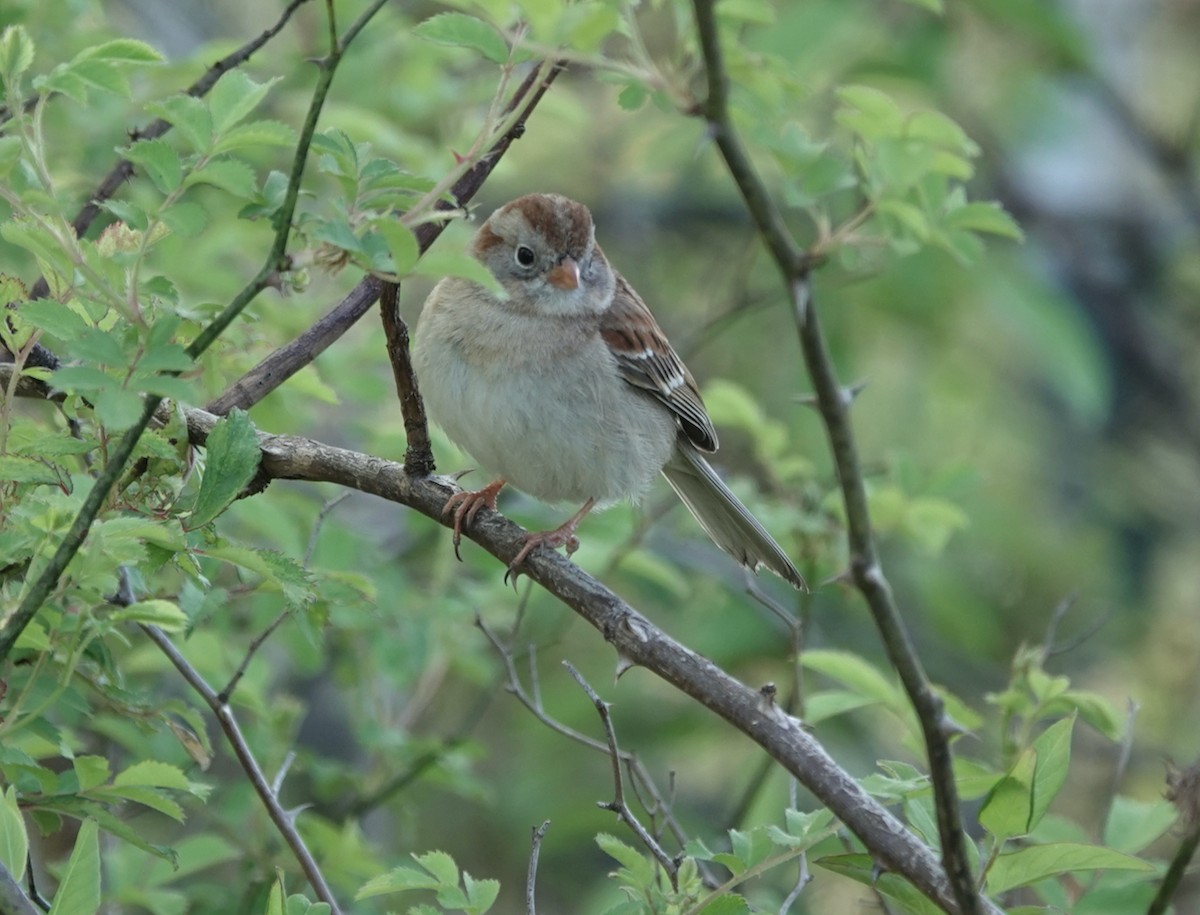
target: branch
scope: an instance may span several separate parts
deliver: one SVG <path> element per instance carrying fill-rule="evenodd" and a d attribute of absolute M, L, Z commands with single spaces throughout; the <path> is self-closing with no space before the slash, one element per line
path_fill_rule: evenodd
<path fill-rule="evenodd" d="M 546 820 L 540 826 L 532 828 L 532 844 L 527 876 L 526 901 L 526 909 L 527 915 L 536 915 L 535 896 L 536 876 L 541 843 L 550 825 L 550 821 Z"/>
<path fill-rule="evenodd" d="M 385 282 L 380 300 L 380 310 L 389 360 L 392 366 L 406 434 L 405 469 L 410 475 L 423 476 L 433 472 L 436 468 L 432 453 L 425 410 L 411 359 L 408 329 L 399 312 L 398 302 L 399 284 Z"/>
<path fill-rule="evenodd" d="M 919 719 L 927 749 L 945 870 L 953 890 L 954 910 L 965 915 L 977 915 L 984 910 L 972 876 L 953 771 L 947 720 L 941 699 L 933 691 L 914 648 L 877 555 L 864 482 L 849 414 L 852 393 L 840 385 L 812 302 L 809 278 L 812 260 L 798 247 L 735 131 L 728 107 L 728 77 L 722 56 L 713 0 L 693 0 L 709 93 L 701 111 L 732 176 L 789 289 L 802 349 L 835 462 L 846 510 L 852 578 L 868 604 L 890 660 L 898 672 Z"/>
<path fill-rule="evenodd" d="M 720 668 L 660 631 L 628 604 L 559 553 L 534 550 L 524 568 L 526 574 L 594 626 L 628 663 L 643 666 L 713 711 L 760 745 L 850 828 L 883 866 L 901 875 L 948 912 L 960 912 L 944 872 L 933 853 L 839 767 L 801 723 L 773 705 L 764 705 L 759 692 L 743 685 Z M 448 497 L 458 490 L 447 477 L 412 478 L 397 463 L 294 436 L 259 435 L 262 452 L 261 472 L 269 478 L 332 482 L 408 506 L 444 525 L 442 510 Z M 507 565 L 525 543 L 525 531 L 496 512 L 479 516 L 466 535 Z M 185 410 L 191 442 L 201 445 L 219 418 L 202 410 Z M 987 912 L 999 911 L 988 904 Z"/>
<path fill-rule="evenodd" d="M 276 827 L 292 851 L 318 898 L 329 905 L 334 915 L 340 915 L 340 909 L 319 867 L 298 832 L 291 817 L 280 805 L 276 791 L 268 782 L 243 735 L 231 708 L 189 663 L 165 634 L 155 626 L 140 625 L 141 629 L 164 653 L 192 688 L 201 696 L 211 709 L 242 767 Z"/>
<path fill-rule="evenodd" d="M 618 746 L 609 706 L 595 691 L 572 664 L 564 660 L 563 665 L 584 691 L 595 707 L 604 727 L 609 755 L 612 763 L 614 786 L 614 798 L 612 802 L 598 802 L 598 806 L 611 811 L 633 831 L 640 841 L 651 853 L 667 874 L 674 889 L 678 890 L 678 864 L 662 847 L 636 817 L 625 801 L 623 780 L 621 772 L 621 753 Z"/>
<path fill-rule="evenodd" d="M 248 409 L 313 360 L 363 316 L 380 296 L 384 284 L 379 279 L 369 276 L 360 281 L 337 306 L 299 337 L 271 353 L 207 406 L 208 411 L 223 415 L 235 408 Z M 522 113 L 514 124 L 453 186 L 450 193 L 460 207 L 472 199 L 514 140 L 523 135 L 526 121 L 563 68 L 555 64 L 543 79 L 538 79 L 543 67 L 536 66 L 514 93 L 506 111 L 511 112 L 523 106 Z M 423 223 L 414 230 L 423 255 L 444 229 L 445 221 Z M 456 208 L 444 200 L 438 200 L 434 209 L 451 212 Z"/>
<path fill-rule="evenodd" d="M 0 911 L 8 915 L 42 915 L 34 905 L 8 870 L 0 862 Z"/>
<path fill-rule="evenodd" d="M 947 877 L 933 852 L 843 770 L 799 721 L 709 661 L 668 636 L 610 590 L 557 552 L 539 550 L 530 554 L 522 572 L 577 613 L 613 645 L 626 667 L 642 666 L 709 709 L 761 746 L 830 810 L 862 841 L 877 862 L 906 879 L 947 912 L 959 912 Z M 330 482 L 405 505 L 444 525 L 443 506 L 457 488 L 446 476 L 410 477 L 398 463 L 299 437 L 259 433 L 263 478 Z M 525 544 L 526 531 L 496 512 L 479 516 L 465 535 L 507 565 Z M 203 445 L 220 417 L 197 408 L 183 410 L 192 444 Z M 0 385 L 11 372 L 11 367 L 0 364 Z M 994 915 L 1000 911 L 985 900 L 985 912 Z"/>

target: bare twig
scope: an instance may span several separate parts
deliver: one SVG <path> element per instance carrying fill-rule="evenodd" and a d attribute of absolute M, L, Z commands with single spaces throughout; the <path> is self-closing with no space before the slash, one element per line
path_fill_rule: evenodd
<path fill-rule="evenodd" d="M 433 472 L 436 468 L 431 448 L 426 415 L 410 353 L 408 327 L 400 315 L 398 304 L 399 284 L 385 282 L 380 299 L 380 312 L 386 339 L 387 351 L 392 368 L 405 429 L 407 442 L 404 463 L 406 471 L 413 475 L 422 476 Z"/>
<path fill-rule="evenodd" d="M 550 821 L 546 820 L 539 826 L 532 828 L 532 844 L 528 868 L 526 894 L 526 909 L 527 915 L 536 915 L 535 895 L 538 860 L 542 841 L 550 825 Z"/>
<path fill-rule="evenodd" d="M 863 476 L 849 414 L 851 394 L 839 384 L 812 300 L 809 276 L 813 260 L 798 246 L 756 170 L 732 123 L 728 103 L 729 81 L 721 49 L 713 0 L 693 0 L 697 30 L 704 62 L 708 93 L 700 111 L 761 235 L 788 288 L 801 346 L 838 472 L 846 513 L 852 577 L 872 612 L 890 660 L 900 676 L 920 722 L 928 755 L 945 872 L 953 895 L 953 910 L 965 915 L 977 915 L 984 910 L 970 867 L 952 763 L 948 723 L 941 698 L 933 691 L 901 617 L 891 587 L 882 570 L 875 545 Z"/>
<path fill-rule="evenodd" d="M 352 496 L 352 492 L 346 491 L 327 501 L 320 510 L 314 523 L 306 548 L 303 565 L 306 570 L 310 567 L 320 533 L 325 521 L 335 508 Z"/>
<path fill-rule="evenodd" d="M 564 660 L 563 665 L 584 691 L 595 707 L 604 726 L 608 750 L 612 764 L 614 787 L 614 799 L 610 802 L 597 802 L 597 806 L 611 811 L 633 831 L 643 845 L 647 848 L 667 874 L 674 888 L 678 889 L 678 862 L 669 855 L 636 817 L 625 801 L 623 777 L 621 771 L 621 755 L 618 745 L 609 705 L 600 697 L 580 673 L 568 662 Z"/>
<path fill-rule="evenodd" d="M 208 405 L 209 411 L 223 415 L 234 408 L 248 409 L 309 363 L 343 334 L 368 311 L 381 294 L 383 282 L 370 275 L 363 279 L 334 309 L 299 337 L 271 353 Z M 473 198 L 514 140 L 523 135 L 526 121 L 563 68 L 555 65 L 542 80 L 538 78 L 542 68 L 536 65 L 513 95 L 507 111 L 521 110 L 521 115 L 514 124 L 476 164 L 459 178 L 449 192 L 460 208 Z M 444 229 L 445 221 L 425 222 L 415 230 L 421 253 L 425 252 Z M 443 200 L 438 200 L 434 209 L 450 212 L 457 208 Z"/>
<path fill-rule="evenodd" d="M 153 626 L 141 625 L 141 629 L 164 653 L 188 683 L 202 698 L 211 709 L 255 792 L 259 797 L 273 822 L 295 857 L 318 898 L 329 905 L 334 915 L 340 915 L 340 908 L 320 869 L 296 828 L 292 818 L 283 808 L 278 800 L 277 791 L 267 780 L 243 735 L 231 708 L 202 677 L 161 630 Z"/>

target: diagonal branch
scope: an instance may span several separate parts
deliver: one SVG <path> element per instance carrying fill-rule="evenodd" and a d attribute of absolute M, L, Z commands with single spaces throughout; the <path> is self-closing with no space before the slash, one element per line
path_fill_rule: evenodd
<path fill-rule="evenodd" d="M 243 735 L 231 708 L 203 678 L 179 651 L 172 641 L 157 626 L 141 625 L 141 629 L 164 653 L 192 688 L 201 696 L 212 711 L 244 771 L 275 825 L 295 856 L 318 898 L 329 905 L 334 915 L 340 915 L 340 909 L 318 865 L 296 828 L 292 817 L 279 802 L 276 789 L 267 780 Z"/>
<path fill-rule="evenodd" d="M 877 553 L 861 467 L 849 413 L 852 396 L 839 382 L 813 305 L 809 276 L 812 263 L 792 238 L 780 212 L 757 173 L 733 125 L 728 104 L 729 81 L 719 39 L 713 0 L 693 0 L 697 28 L 705 65 L 708 95 L 700 111 L 749 210 L 789 289 L 802 349 L 834 458 L 846 510 L 852 577 L 871 611 L 892 665 L 898 672 L 919 719 L 927 749 L 945 870 L 953 889 L 954 907 L 947 910 L 973 915 L 983 911 L 970 866 L 953 769 L 949 726 L 940 697 L 934 692 L 907 631 Z"/>

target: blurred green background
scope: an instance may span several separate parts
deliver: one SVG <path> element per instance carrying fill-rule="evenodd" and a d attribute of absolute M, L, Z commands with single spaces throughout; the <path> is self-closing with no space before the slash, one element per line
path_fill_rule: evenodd
<path fill-rule="evenodd" d="M 775 21 L 746 42 L 791 64 L 779 109 L 814 138 L 836 137 L 834 88 L 849 82 L 877 86 L 913 108 L 936 108 L 957 120 L 982 149 L 970 194 L 1000 200 L 1027 232 L 1024 244 L 993 240 L 974 264 L 934 249 L 908 254 L 869 244 L 845 246 L 816 272 L 815 298 L 843 380 L 868 382 L 853 410 L 888 572 L 930 677 L 980 711 L 1007 682 L 1017 648 L 1042 642 L 1057 606 L 1069 600 L 1047 669 L 1137 712 L 1124 792 L 1148 800 L 1161 795 L 1164 758 L 1187 764 L 1198 754 L 1200 667 L 1200 174 L 1197 169 L 1200 5 L 1186 0 L 950 0 L 942 16 L 898 0 L 782 0 L 743 7 Z M 238 709 L 269 771 L 297 749 L 284 800 L 315 807 L 299 819 L 339 887 L 353 887 L 412 852 L 444 847 L 472 874 L 502 880 L 499 913 L 522 912 L 530 825 L 552 820 L 541 858 L 539 898 L 546 911 L 599 912 L 617 899 L 595 832 L 627 833 L 594 803 L 612 798 L 609 760 L 550 731 L 504 691 L 501 665 L 472 617 L 506 634 L 522 606 L 519 667 L 528 684 L 530 645 L 547 714 L 597 738 L 600 722 L 559 661 L 570 660 L 613 705 L 618 736 L 672 792 L 675 815 L 690 834 L 710 839 L 730 826 L 777 820 L 789 786 L 778 768 L 758 783 L 763 753 L 641 669 L 613 683 L 616 658 L 601 638 L 544 593 L 504 589 L 498 564 L 469 543 L 457 564 L 445 529 L 393 505 L 355 494 L 316 524 L 333 487 L 277 482 L 221 519 L 229 534 L 301 557 L 316 530 L 312 566 L 325 572 L 320 613 L 282 627 L 250 669 Z M 821 424 L 801 398 L 809 390 L 784 292 L 700 123 L 650 103 L 625 111 L 612 84 L 581 66 L 560 78 L 478 198 L 477 216 L 524 192 L 559 191 L 590 205 L 605 252 L 642 294 L 702 385 L 723 439 L 718 466 L 817 584 L 836 576 L 844 562 L 836 487 Z M 792 681 L 787 631 L 746 592 L 742 575 L 659 486 L 641 507 L 619 507 L 586 522 L 576 560 L 672 634 L 751 684 Z M 470 141 L 496 83 L 496 68 L 465 52 L 418 41 L 410 27 L 442 6 L 413 2 L 387 8 L 347 58 L 322 121 L 416 173 L 438 178 Z M 23 21 L 37 40 L 43 70 L 106 33 L 142 37 L 171 59 L 136 91 L 147 100 L 186 86 L 210 62 L 275 21 L 279 4 L 7 0 L 0 22 Z M 251 413 L 256 425 L 400 460 L 405 441 L 375 313 Z M 233 219 L 217 202 L 199 238 L 166 241 L 158 253 L 197 310 L 226 301 L 258 267 L 270 228 Z M 303 294 L 261 296 L 231 333 L 203 385 L 211 395 L 320 316 L 360 277 L 314 273 Z M 103 97 L 90 106 L 53 105 L 48 116 L 56 167 L 81 203 L 142 113 Z M 199 623 L 184 649 L 201 669 L 222 680 L 281 606 L 277 594 L 239 598 L 234 579 L 184 605 Z M 845 587 L 827 583 L 800 599 L 767 575 L 760 587 L 805 618 L 805 646 L 853 651 L 884 667 L 881 645 L 860 599 Z M 279 76 L 267 116 L 299 123 L 324 27 L 315 4 L 247 67 L 258 80 Z M 223 749 L 204 779 L 222 787 L 190 823 L 217 822 L 224 841 L 272 850 L 268 825 Z M 871 773 L 878 758 L 914 758 L 885 712 L 820 723 L 815 734 L 855 776 Z M 1055 807 L 1094 830 L 1121 748 L 1084 726 L 1077 728 L 1073 776 Z M 649 3 L 638 13 L 651 55 L 669 58 L 691 20 L 668 3 Z M 823 878 L 792 911 L 860 911 L 861 888 Z M 563 511 L 509 494 L 501 508 L 529 527 L 557 524 Z M 273 875 L 271 859 L 248 857 L 231 866 L 248 897 Z M 958 747 L 969 756 L 995 754 L 993 714 Z M 733 96 L 750 137 L 787 126 L 762 123 L 756 100 Z M 401 290 L 404 316 L 416 322 L 428 284 L 413 280 Z M 113 851 L 108 885 L 136 884 L 136 868 Z M 356 822 L 345 806 L 389 785 L 395 789 Z M 126 663 L 151 671 L 163 665 L 152 646 L 134 644 Z M 320 209 L 326 180 L 311 170 L 303 206 Z M 229 889 L 216 877 L 193 897 L 196 912 Z M 471 466 L 438 437 L 439 471 Z M 0 245 L 5 270 L 36 276 L 17 251 Z M 471 229 L 456 225 L 437 244 L 462 247 Z M 796 235 L 814 242 L 814 225 L 793 209 Z M 787 196 L 779 170 L 760 154 L 767 180 Z M 160 738 L 164 758 L 187 761 L 179 748 Z M 183 695 L 183 686 L 167 671 L 159 688 Z M 361 6 L 337 3 L 343 24 Z M 119 743 L 125 723 L 104 726 Z"/>

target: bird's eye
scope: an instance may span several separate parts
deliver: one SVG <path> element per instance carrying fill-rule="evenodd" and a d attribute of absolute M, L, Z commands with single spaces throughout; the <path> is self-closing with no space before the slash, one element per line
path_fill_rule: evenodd
<path fill-rule="evenodd" d="M 517 248 L 515 253 L 515 257 L 518 264 L 524 267 L 528 267 L 532 266 L 535 260 L 535 254 L 533 250 L 527 246 L 522 245 Z"/>

